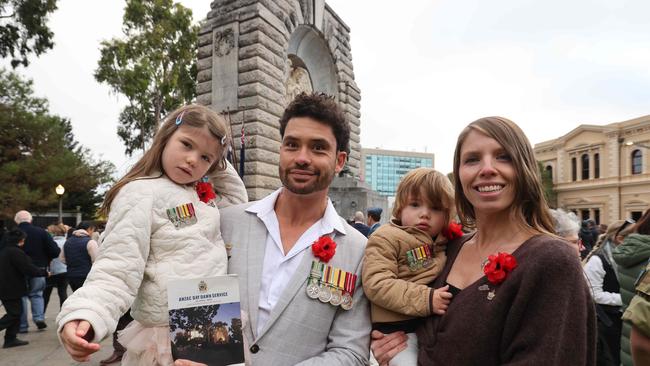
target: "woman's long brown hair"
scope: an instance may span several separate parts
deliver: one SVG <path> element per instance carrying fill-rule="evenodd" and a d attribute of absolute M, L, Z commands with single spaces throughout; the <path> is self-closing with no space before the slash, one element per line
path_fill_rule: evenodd
<path fill-rule="evenodd" d="M 474 208 L 465 195 L 460 179 L 459 173 L 461 148 L 468 134 L 473 130 L 477 131 L 492 138 L 498 142 L 510 156 L 515 173 L 515 196 L 510 212 L 515 222 L 525 222 L 536 231 L 552 234 L 555 232 L 547 201 L 544 195 L 537 163 L 535 159 L 533 150 L 529 141 L 523 132 L 514 122 L 502 117 L 485 117 L 470 123 L 459 135 L 454 156 L 454 184 L 457 213 L 464 226 L 474 227 L 476 218 Z"/>

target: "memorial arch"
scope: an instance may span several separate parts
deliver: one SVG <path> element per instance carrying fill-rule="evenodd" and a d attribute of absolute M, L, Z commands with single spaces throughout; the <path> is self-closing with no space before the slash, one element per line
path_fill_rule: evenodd
<path fill-rule="evenodd" d="M 197 95 L 199 103 L 206 105 L 223 114 L 231 125 L 234 145 L 234 156 L 240 157 L 242 125 L 245 133 L 245 148 L 244 180 L 251 200 L 262 198 L 281 185 L 278 174 L 280 138 L 278 121 L 285 107 L 292 98 L 303 90 L 324 92 L 335 97 L 343 109 L 351 128 L 349 171 L 358 176 L 360 160 L 360 91 L 354 80 L 350 43 L 350 29 L 323 0 L 277 0 L 247 1 L 217 0 L 212 2 L 212 8 L 202 26 L 199 36 Z"/>

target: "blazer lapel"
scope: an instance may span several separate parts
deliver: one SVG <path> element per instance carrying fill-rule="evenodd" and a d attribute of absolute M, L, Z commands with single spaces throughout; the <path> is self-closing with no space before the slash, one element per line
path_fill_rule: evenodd
<path fill-rule="evenodd" d="M 311 269 L 311 264 L 314 259 L 311 250 L 307 249 L 303 256 L 300 263 L 286 288 L 284 290 L 280 298 L 273 308 L 267 321 L 261 332 L 257 335 L 256 340 L 262 337 L 279 317 L 293 299 L 298 291 L 302 288 L 303 284 L 306 282 Z"/>
<path fill-rule="evenodd" d="M 259 304 L 262 269 L 264 260 L 266 246 L 267 232 L 264 223 L 254 214 L 252 214 L 249 236 L 247 252 L 248 252 L 246 263 L 247 268 L 243 269 L 247 272 L 247 283 L 248 303 L 250 322 L 252 329 L 253 338 L 256 338 Z"/>

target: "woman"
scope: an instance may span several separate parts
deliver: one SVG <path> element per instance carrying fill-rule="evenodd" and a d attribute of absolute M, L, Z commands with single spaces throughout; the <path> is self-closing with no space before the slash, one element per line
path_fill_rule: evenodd
<path fill-rule="evenodd" d="M 73 292 L 82 287 L 93 264 L 99 253 L 99 248 L 97 242 L 90 237 L 95 231 L 96 227 L 94 223 L 87 221 L 81 221 L 78 225 L 75 231 L 69 236 L 64 245 L 64 261 L 67 266 L 67 278 L 71 287 Z"/>
<path fill-rule="evenodd" d="M 634 233 L 630 234 L 624 239 L 623 243 L 612 250 L 612 256 L 618 267 L 620 290 L 622 301 L 622 311 L 625 311 L 635 293 L 635 283 L 640 274 L 643 270 L 650 257 L 650 210 L 649 208 L 633 228 Z M 629 323 L 624 321 L 622 325 L 621 350 L 620 356 L 622 366 L 633 366 L 630 347 L 630 339 L 631 327 Z"/>
<path fill-rule="evenodd" d="M 592 365 L 595 357 L 595 317 L 594 310 L 578 259 L 567 243 L 553 235 L 553 226 L 542 190 L 537 166 L 531 146 L 524 134 L 512 121 L 498 117 L 487 117 L 471 123 L 459 136 L 454 157 L 454 178 L 457 211 L 464 226 L 476 227 L 476 232 L 449 243 L 447 249 L 448 261 L 440 276 L 433 284 L 434 289 L 446 285 L 457 289 L 445 315 L 429 317 L 417 331 L 420 349 L 418 363 L 422 365 L 492 365 L 509 364 Z M 375 333 L 372 349 L 380 364 L 386 364 L 387 360 L 400 346 L 401 335 L 382 336 Z"/>
<path fill-rule="evenodd" d="M 574 212 L 568 212 L 558 208 L 550 210 L 553 219 L 555 232 L 557 235 L 569 242 L 576 251 L 577 255 L 580 256 L 580 252 L 585 249 L 578 234 L 580 227 L 579 219 L 577 217 Z"/>
<path fill-rule="evenodd" d="M 63 247 L 66 240 L 65 235 L 67 230 L 64 224 L 58 224 L 56 225 L 49 225 L 47 228 L 48 233 L 52 235 L 53 239 L 57 244 L 61 250 L 59 257 L 52 259 L 50 263 L 50 271 L 51 275 L 47 278 L 46 287 L 43 293 L 44 301 L 44 308 L 46 311 L 53 288 L 56 287 L 59 298 L 60 308 L 67 298 L 67 291 L 68 283 L 66 274 L 67 270 L 66 266 L 62 261 L 64 254 Z"/>
<path fill-rule="evenodd" d="M 620 220 L 609 225 L 607 232 L 599 238 L 591 253 L 585 259 L 584 272 L 594 300 L 596 304 L 598 343 L 596 360 L 598 366 L 620 366 L 620 345 L 622 321 L 621 316 L 621 307 L 622 303 L 619 283 L 617 266 L 612 257 L 612 250 L 623 241 L 626 229 L 632 222 Z"/>

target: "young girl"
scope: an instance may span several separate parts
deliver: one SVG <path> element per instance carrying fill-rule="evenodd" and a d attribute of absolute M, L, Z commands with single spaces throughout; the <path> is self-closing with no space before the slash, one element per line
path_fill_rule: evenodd
<path fill-rule="evenodd" d="M 362 280 L 365 294 L 371 302 L 371 313 L 373 329 L 385 333 L 400 331 L 407 333 L 409 338 L 407 349 L 401 352 L 391 360 L 390 365 L 417 365 L 417 339 L 414 332 L 420 317 L 429 316 L 433 314 L 443 314 L 452 296 L 445 287 L 434 290 L 428 286 L 439 274 L 445 263 L 445 246 L 447 239 L 441 232 L 449 236 L 450 221 L 453 216 L 454 196 L 451 183 L 445 176 L 431 168 L 419 168 L 406 173 L 398 187 L 392 214 L 393 218 L 389 224 L 381 226 L 369 239 L 366 248 Z M 460 227 L 455 227 L 457 233 Z"/>
<path fill-rule="evenodd" d="M 101 210 L 109 217 L 102 239 L 101 252 L 83 286 L 68 298 L 57 318 L 62 343 L 75 360 L 84 361 L 100 348 L 97 343 L 113 332 L 121 315 L 131 307 L 131 314 L 135 320 L 121 333 L 119 341 L 128 349 L 122 363 L 126 365 L 173 365 L 170 347 L 166 285 L 169 278 L 176 277 L 186 278 L 223 275 L 227 273 L 227 254 L 220 232 L 219 206 L 248 201 L 242 180 L 224 158 L 228 141 L 225 122 L 214 112 L 203 106 L 189 105 L 172 112 L 156 134 L 151 147 L 131 170 L 108 191 Z M 204 184 L 199 183 L 206 174 L 214 184 L 219 198 L 203 201 L 198 197 Z"/>

